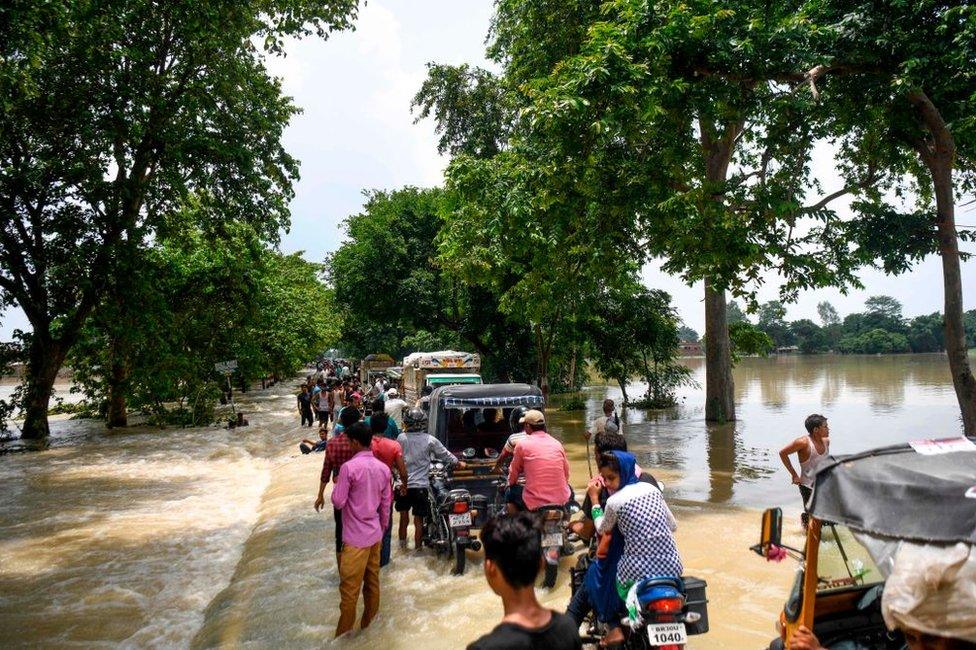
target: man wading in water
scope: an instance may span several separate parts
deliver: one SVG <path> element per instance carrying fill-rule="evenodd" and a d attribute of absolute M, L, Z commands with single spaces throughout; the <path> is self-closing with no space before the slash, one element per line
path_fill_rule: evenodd
<path fill-rule="evenodd" d="M 829 428 L 826 416 L 814 414 L 807 417 L 805 421 L 805 427 L 808 432 L 807 436 L 798 437 L 780 451 L 780 457 L 784 465 L 791 476 L 793 484 L 798 485 L 803 503 L 804 512 L 801 516 L 801 521 L 803 528 L 807 528 L 809 517 L 806 511 L 808 502 L 813 490 L 815 474 L 829 453 Z M 796 472 L 790 459 L 790 455 L 796 453 L 800 468 L 800 474 Z"/>
<path fill-rule="evenodd" d="M 380 597 L 379 570 L 382 538 L 390 523 L 390 510 L 392 503 L 391 472 L 385 464 L 374 456 L 370 448 L 373 434 L 365 424 L 357 422 L 348 427 L 346 432 L 353 455 L 339 470 L 331 496 L 333 506 L 342 513 L 343 535 L 342 561 L 339 566 L 340 582 L 340 616 L 336 630 L 336 638 L 353 629 L 360 590 L 363 594 L 364 610 L 361 621 L 361 629 L 367 628 L 379 609 Z"/>

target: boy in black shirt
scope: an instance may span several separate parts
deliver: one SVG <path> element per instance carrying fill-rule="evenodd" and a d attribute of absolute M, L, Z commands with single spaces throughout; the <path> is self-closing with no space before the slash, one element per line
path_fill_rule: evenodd
<path fill-rule="evenodd" d="M 577 626 L 571 617 L 542 607 L 535 597 L 534 584 L 541 566 L 541 533 L 536 516 L 530 513 L 520 513 L 512 516 L 503 515 L 490 520 L 482 527 L 481 536 L 485 554 L 484 570 L 487 581 L 492 590 L 501 597 L 504 609 L 503 621 L 490 632 L 468 646 L 468 650 L 497 650 L 505 649 L 528 650 L 578 650 L 582 648 Z"/>

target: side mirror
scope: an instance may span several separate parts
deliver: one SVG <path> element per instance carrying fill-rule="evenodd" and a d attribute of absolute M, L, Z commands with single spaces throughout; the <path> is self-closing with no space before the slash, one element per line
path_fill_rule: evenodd
<path fill-rule="evenodd" d="M 772 547 L 781 547 L 782 519 L 782 510 L 779 508 L 772 508 L 764 511 L 762 518 L 761 533 L 759 544 L 751 547 L 751 550 L 768 559 Z"/>

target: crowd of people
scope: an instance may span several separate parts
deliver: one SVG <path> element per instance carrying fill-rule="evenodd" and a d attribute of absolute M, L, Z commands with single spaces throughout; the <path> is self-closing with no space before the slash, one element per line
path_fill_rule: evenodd
<path fill-rule="evenodd" d="M 485 522 L 479 535 L 485 552 L 484 573 L 490 587 L 502 599 L 505 617 L 490 633 L 471 644 L 470 648 L 579 648 L 581 622 L 591 611 L 608 626 L 607 642 L 620 641 L 627 630 L 619 624 L 626 615 L 627 592 L 638 578 L 660 569 L 680 577 L 681 565 L 673 535 L 676 523 L 652 475 L 638 467 L 621 434 L 611 401 L 607 413 L 595 421 L 586 434 L 593 437 L 598 474 L 589 483 L 584 501 L 585 519 L 572 524 L 572 531 L 585 540 L 597 535 L 617 538 L 593 561 L 585 583 L 563 614 L 544 608 L 536 601 L 534 586 L 541 567 L 541 522 L 533 512 L 543 506 L 576 500 L 569 483 L 569 463 L 562 444 L 549 434 L 542 410 L 519 410 L 515 426 L 494 468 L 507 478 L 505 512 Z M 321 366 L 301 388 L 297 404 L 303 427 L 318 413 L 319 441 L 302 440 L 303 453 L 325 452 L 314 509 L 320 512 L 326 505 L 326 487 L 332 482 L 331 504 L 335 527 L 335 550 L 340 579 L 340 617 L 336 630 L 337 637 L 352 631 L 360 593 L 365 603 L 359 627 L 367 628 L 379 609 L 380 569 L 390 561 L 393 512 L 399 512 L 398 538 L 401 549 L 409 549 L 408 531 L 412 516 L 414 549 L 423 548 L 424 520 L 431 516 L 429 494 L 432 462 L 462 470 L 466 464 L 426 431 L 426 415 L 421 402 L 408 406 L 382 377 L 368 387 L 349 372 L 344 377 L 340 366 Z"/>
<path fill-rule="evenodd" d="M 486 521 L 479 534 L 485 552 L 484 573 L 489 587 L 503 601 L 504 617 L 494 629 L 467 647 L 479 650 L 502 648 L 581 648 L 580 628 L 586 620 L 601 623 L 601 646 L 622 643 L 640 617 L 635 591 L 643 577 L 682 576 L 684 569 L 674 536 L 678 524 L 664 498 L 660 483 L 630 454 L 613 401 L 605 400 L 602 413 L 583 434 L 592 447 L 596 473 L 588 482 L 582 505 L 582 518 L 568 523 L 568 530 L 591 545 L 590 562 L 563 614 L 542 606 L 535 596 L 535 584 L 542 566 L 541 519 L 533 512 L 543 507 L 576 501 L 569 483 L 569 463 L 561 442 L 549 434 L 542 410 L 520 410 L 512 432 L 491 469 L 505 477 L 505 511 Z M 381 568 L 390 562 L 394 511 L 399 513 L 398 538 L 401 549 L 409 549 L 408 530 L 412 515 L 415 549 L 422 549 L 425 519 L 431 516 L 429 493 L 432 462 L 459 470 L 466 465 L 426 429 L 425 397 L 409 406 L 382 377 L 366 388 L 345 366 L 322 367 L 303 385 L 297 399 L 302 425 L 309 427 L 317 413 L 319 441 L 302 440 L 303 453 L 324 452 L 319 488 L 314 504 L 316 512 L 325 508 L 325 488 L 332 482 L 331 504 L 335 527 L 335 549 L 340 582 L 340 616 L 335 633 L 337 638 L 353 630 L 360 593 L 365 604 L 359 627 L 367 628 L 379 610 Z M 828 419 L 816 413 L 805 420 L 806 433 L 784 447 L 780 455 L 806 507 L 814 475 L 829 453 Z M 787 645 L 793 650 L 812 650 L 822 648 L 814 633 L 802 626 Z M 910 643 L 911 648 L 944 647 Z M 796 455 L 799 472 L 790 460 Z"/>

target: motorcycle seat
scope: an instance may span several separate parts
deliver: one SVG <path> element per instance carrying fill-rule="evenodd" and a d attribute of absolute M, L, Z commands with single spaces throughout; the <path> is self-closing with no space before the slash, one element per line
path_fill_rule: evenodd
<path fill-rule="evenodd" d="M 666 576 L 654 576 L 642 579 L 638 584 L 637 589 L 637 595 L 639 602 L 643 605 L 652 600 L 671 597 L 684 597 L 684 586 L 682 578 Z"/>

